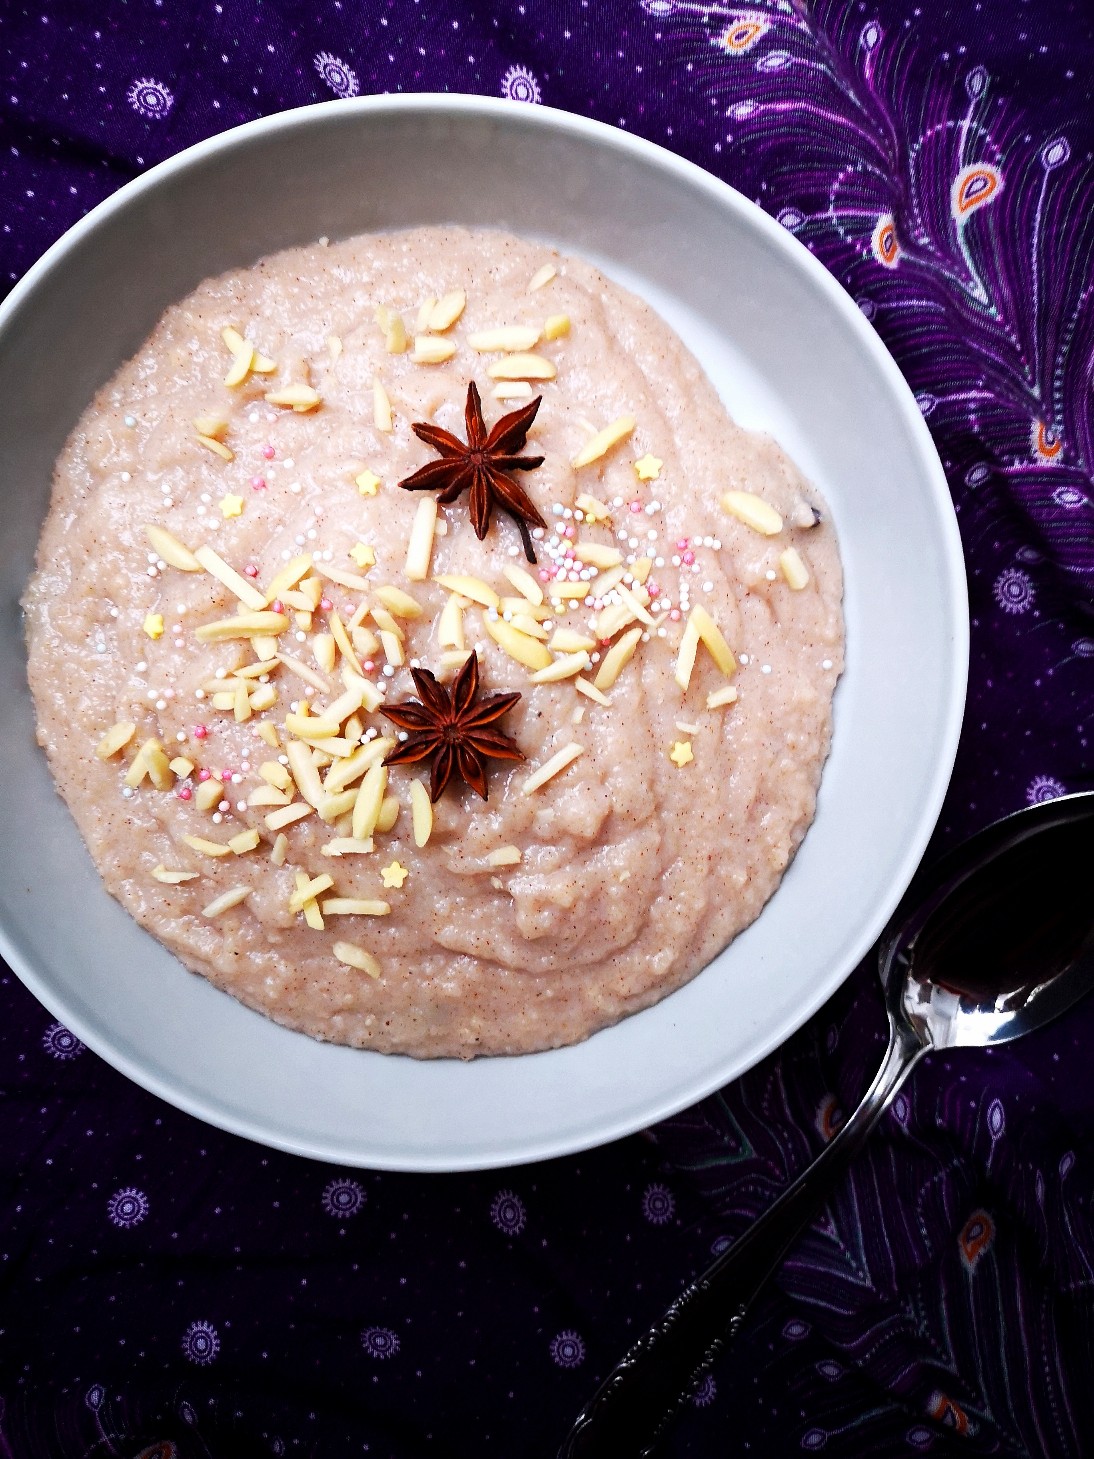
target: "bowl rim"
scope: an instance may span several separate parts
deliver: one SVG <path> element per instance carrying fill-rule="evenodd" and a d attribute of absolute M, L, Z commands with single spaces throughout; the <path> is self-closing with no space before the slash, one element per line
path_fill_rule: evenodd
<path fill-rule="evenodd" d="M 169 184 L 176 175 L 264 134 L 306 130 L 336 109 L 380 117 L 474 117 L 569 135 L 665 171 L 735 213 L 806 276 L 864 349 L 908 429 L 926 491 L 934 498 L 946 587 L 954 602 L 965 607 L 952 620 L 945 715 L 941 717 L 934 763 L 915 822 L 890 883 L 889 893 L 861 923 L 837 974 L 812 986 L 789 1014 L 750 1047 L 746 1065 L 714 1073 L 685 1090 L 663 1093 L 588 1135 L 542 1137 L 533 1145 L 446 1156 L 370 1157 L 367 1164 L 349 1150 L 298 1137 L 175 1086 L 70 1007 L 0 921 L 0 954 L 36 999 L 97 1055 L 139 1086 L 206 1123 L 274 1149 L 348 1167 L 413 1172 L 452 1172 L 503 1168 L 585 1151 L 624 1137 L 693 1106 L 776 1051 L 832 997 L 871 949 L 914 875 L 937 822 L 951 778 L 965 711 L 970 647 L 967 577 L 959 529 L 944 469 L 911 388 L 880 336 L 835 276 L 777 220 L 715 174 L 656 143 L 606 123 L 555 108 L 472 94 L 422 92 L 337 99 L 272 113 L 212 135 L 176 153 L 125 183 L 76 222 L 29 268 L 0 303 L 0 340 L 22 309 L 82 240 L 145 195 Z"/>

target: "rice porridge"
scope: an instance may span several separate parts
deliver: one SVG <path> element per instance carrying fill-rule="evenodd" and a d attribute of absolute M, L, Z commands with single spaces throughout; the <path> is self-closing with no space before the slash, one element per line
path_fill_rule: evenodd
<path fill-rule="evenodd" d="M 167 312 L 142 348 L 97 395 L 63 448 L 27 600 L 30 682 L 49 766 L 110 892 L 192 970 L 276 1021 L 324 1040 L 424 1057 L 520 1053 L 578 1041 L 685 983 L 761 912 L 813 818 L 843 650 L 841 563 L 826 507 L 773 440 L 737 428 L 686 346 L 650 308 L 588 265 L 503 233 L 429 228 L 290 250 L 204 284 Z"/>

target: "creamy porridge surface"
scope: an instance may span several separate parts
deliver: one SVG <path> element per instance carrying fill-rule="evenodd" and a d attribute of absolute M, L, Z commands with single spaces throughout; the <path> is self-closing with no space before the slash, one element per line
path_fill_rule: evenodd
<path fill-rule="evenodd" d="M 443 227 L 295 249 L 203 284 L 164 319 L 84 413 L 61 455 L 27 604 L 31 685 L 48 762 L 109 890 L 190 968 L 268 1017 L 325 1040 L 428 1057 L 520 1052 L 576 1041 L 678 988 L 760 913 L 809 825 L 830 736 L 832 693 L 842 666 L 841 569 L 827 510 L 775 442 L 735 427 L 693 356 L 650 308 L 587 265 L 515 237 Z M 519 691 L 520 700 L 494 723 L 525 758 L 485 760 L 486 802 L 456 776 L 431 806 L 429 762 L 383 765 L 403 736 L 381 710 L 419 697 L 409 667 L 429 668 L 448 689 L 469 651 L 478 654 L 480 699 Z M 484 541 L 475 536 L 467 491 L 450 504 L 398 485 L 440 455 L 411 428 L 430 423 L 465 441 L 465 402 L 475 381 L 486 426 L 542 397 L 521 452 L 543 464 L 511 472 L 547 523 L 530 534 L 537 563 L 528 562 L 516 520 L 496 506 Z"/>

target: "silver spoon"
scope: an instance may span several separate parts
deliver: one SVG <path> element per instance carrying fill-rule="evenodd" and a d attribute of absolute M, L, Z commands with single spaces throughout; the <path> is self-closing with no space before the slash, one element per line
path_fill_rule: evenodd
<path fill-rule="evenodd" d="M 1004 818 L 972 837 L 913 883 L 878 945 L 878 962 L 890 1029 L 889 1045 L 880 1069 L 856 1110 L 822 1152 L 770 1208 L 681 1295 L 615 1367 L 577 1419 L 559 1452 L 559 1459 L 635 1459 L 653 1454 L 683 1402 L 692 1394 L 725 1342 L 737 1333 L 754 1298 L 777 1269 L 792 1242 L 818 1212 L 917 1061 L 932 1049 L 983 1047 L 1015 1039 L 1040 1028 L 1094 988 L 1094 791 L 1035 805 Z"/>

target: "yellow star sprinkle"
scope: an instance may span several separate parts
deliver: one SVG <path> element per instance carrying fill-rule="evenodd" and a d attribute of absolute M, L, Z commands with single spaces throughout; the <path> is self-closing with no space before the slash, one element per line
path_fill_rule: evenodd
<path fill-rule="evenodd" d="M 647 452 L 644 456 L 633 463 L 638 478 L 644 481 L 657 479 L 664 464 L 662 460 Z"/>
<path fill-rule="evenodd" d="M 409 870 L 403 866 L 396 860 L 388 866 L 380 869 L 384 888 L 401 888 L 409 874 Z"/>
<path fill-rule="evenodd" d="M 230 494 L 222 498 L 219 504 L 222 514 L 225 519 L 241 516 L 244 508 L 244 499 L 240 496 Z"/>
<path fill-rule="evenodd" d="M 143 622 L 143 630 L 148 637 L 157 641 L 164 633 L 164 620 L 162 615 L 157 613 L 148 613 Z"/>
<path fill-rule="evenodd" d="M 694 760 L 690 739 L 675 742 L 669 756 L 678 768 L 682 768 Z"/>
<path fill-rule="evenodd" d="M 372 470 L 365 470 L 356 476 L 355 481 L 361 495 L 370 497 L 376 495 L 381 484 L 381 479 Z"/>
<path fill-rule="evenodd" d="M 350 555 L 361 569 L 367 570 L 376 564 L 375 552 L 371 546 L 358 542 L 350 551 Z"/>

